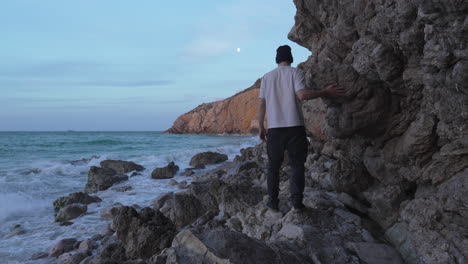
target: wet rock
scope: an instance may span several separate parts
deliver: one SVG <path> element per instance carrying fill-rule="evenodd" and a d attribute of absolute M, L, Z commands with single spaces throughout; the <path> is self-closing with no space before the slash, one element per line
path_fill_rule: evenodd
<path fill-rule="evenodd" d="M 80 244 L 78 248 L 80 250 L 93 250 L 99 247 L 95 240 L 91 239 L 84 239 Z"/>
<path fill-rule="evenodd" d="M 146 168 L 133 162 L 126 161 L 120 160 L 105 160 L 100 162 L 101 167 L 103 168 L 107 168 L 115 170 L 118 173 L 124 174 L 133 171 L 142 171 Z"/>
<path fill-rule="evenodd" d="M 85 205 L 102 201 L 99 197 L 95 196 L 91 196 L 86 193 L 80 192 L 75 192 L 77 193 L 72 193 L 67 196 L 61 197 L 57 199 L 53 202 L 55 213 L 59 213 L 60 209 L 68 205 L 76 203 L 85 204 Z"/>
<path fill-rule="evenodd" d="M 117 213 L 120 207 L 121 209 L 122 205 L 116 205 L 118 206 L 107 207 L 100 210 L 100 214 L 101 218 L 108 219 L 112 219 Z"/>
<path fill-rule="evenodd" d="M 59 225 L 62 226 L 69 226 L 75 224 L 73 222 L 69 221 L 63 221 L 65 222 L 60 222 Z"/>
<path fill-rule="evenodd" d="M 195 172 L 193 170 L 187 169 L 180 175 L 183 176 L 192 176 Z"/>
<path fill-rule="evenodd" d="M 103 239 L 103 236 L 100 234 L 96 234 L 94 235 L 90 238 L 94 241 L 99 241 Z"/>
<path fill-rule="evenodd" d="M 179 189 L 185 189 L 189 188 L 188 182 L 184 180 L 185 181 L 182 181 L 177 185 Z"/>
<path fill-rule="evenodd" d="M 125 192 L 133 189 L 133 187 L 128 185 L 129 186 L 114 187 L 110 189 L 118 192 Z"/>
<path fill-rule="evenodd" d="M 205 165 L 214 164 L 226 161 L 228 158 L 228 156 L 224 154 L 213 152 L 203 152 L 205 153 L 200 153 L 193 156 L 190 162 L 190 166 Z"/>
<path fill-rule="evenodd" d="M 50 255 L 46 252 L 36 252 L 38 253 L 34 253 L 31 257 L 30 260 L 36 260 L 44 258 L 46 258 Z"/>
<path fill-rule="evenodd" d="M 119 174 L 114 170 L 110 168 L 101 168 L 93 166 L 89 168 L 88 178 L 85 190 L 86 193 L 94 193 L 100 191 L 105 190 L 109 188 L 114 184 L 126 180 L 128 180 L 128 176 L 121 174 Z"/>
<path fill-rule="evenodd" d="M 170 162 L 166 167 L 158 168 L 154 169 L 151 175 L 152 178 L 155 179 L 168 179 L 174 177 L 174 176 L 177 172 L 179 170 L 179 166 L 175 165 L 175 163 L 174 162 Z"/>
<path fill-rule="evenodd" d="M 93 159 L 98 159 L 101 157 L 97 156 L 94 155 L 89 158 L 84 158 L 77 160 L 71 161 L 70 164 L 77 166 L 82 166 L 87 164 Z"/>
<path fill-rule="evenodd" d="M 247 162 L 245 162 L 239 166 L 238 172 L 245 171 L 243 170 L 248 170 L 256 168 L 260 167 L 259 166 L 257 162 L 249 161 Z"/>
<path fill-rule="evenodd" d="M 56 223 L 57 222 L 63 222 L 71 220 L 76 218 L 82 215 L 87 212 L 87 207 L 86 205 L 78 204 L 70 204 L 61 209 L 55 218 Z"/>
<path fill-rule="evenodd" d="M 80 264 L 82 260 L 83 260 L 90 256 L 89 255 L 88 253 L 89 252 L 79 251 L 72 254 L 73 253 L 66 253 L 59 256 L 58 261 L 59 264 Z"/>
<path fill-rule="evenodd" d="M 168 184 L 174 186 L 178 184 L 178 182 L 176 180 L 172 179 L 170 179 Z"/>
<path fill-rule="evenodd" d="M 134 208 L 125 206 L 120 208 L 118 213 L 113 220 L 113 227 L 115 228 L 117 236 L 122 242 L 125 249 L 126 255 L 130 258 L 148 258 L 158 253 L 165 248 L 170 246 L 170 244 L 175 234 L 175 227 L 172 222 L 161 213 L 150 208 L 143 208 L 139 214 Z"/>
<path fill-rule="evenodd" d="M 77 241 L 77 240 L 73 238 L 69 238 L 67 239 L 63 239 L 61 240 L 55 245 L 50 249 L 49 254 L 50 257 L 57 257 L 64 253 L 71 251 L 74 249 L 74 245 Z"/>
<path fill-rule="evenodd" d="M 26 230 L 19 224 L 17 224 L 10 228 L 10 232 L 5 236 L 8 238 L 15 236 L 22 235 L 26 233 Z"/>

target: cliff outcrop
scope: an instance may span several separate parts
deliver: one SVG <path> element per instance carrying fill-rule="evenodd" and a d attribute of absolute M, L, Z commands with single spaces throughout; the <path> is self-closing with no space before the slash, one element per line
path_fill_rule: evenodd
<path fill-rule="evenodd" d="M 464 263 L 468 261 L 468 169 L 468 47 L 468 1 L 402 0 L 369 1 L 365 0 L 337 1 L 294 0 L 297 10 L 294 26 L 287 37 L 314 52 L 312 56 L 300 66 L 305 71 L 307 84 L 311 87 L 323 87 L 331 82 L 347 88 L 347 96 L 339 99 L 323 98 L 323 108 L 313 101 L 304 105 L 304 113 L 312 124 L 325 124 L 325 144 L 314 144 L 315 151 L 324 157 L 308 165 L 308 175 L 311 185 L 347 193 L 369 206 L 368 215 L 380 225 L 386 237 L 399 251 L 408 263 Z M 330 173 L 323 177 L 321 169 L 325 163 Z M 318 117 L 307 113 L 314 111 L 321 113 Z"/>
<path fill-rule="evenodd" d="M 260 80 L 257 80 L 254 85 L 226 99 L 214 102 L 202 104 L 189 112 L 182 115 L 176 119 L 172 127 L 164 133 L 191 134 L 221 134 L 225 133 L 232 134 L 249 134 L 258 132 L 258 122 L 256 118 L 258 106 L 258 97 L 260 85 Z"/>

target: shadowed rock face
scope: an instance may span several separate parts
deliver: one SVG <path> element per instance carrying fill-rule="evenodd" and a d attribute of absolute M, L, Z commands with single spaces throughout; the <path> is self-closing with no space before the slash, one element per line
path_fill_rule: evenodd
<path fill-rule="evenodd" d="M 305 71 L 307 85 L 317 90 L 330 83 L 335 83 L 347 89 L 347 96 L 339 99 L 327 98 L 306 103 L 303 107 L 309 133 L 318 138 L 327 139 L 324 150 L 332 162 L 327 188 L 347 192 L 370 203 L 369 215 L 380 224 L 408 262 L 413 263 L 454 263 L 468 261 L 468 242 L 461 237 L 468 235 L 468 226 L 459 222 L 454 215 L 466 215 L 467 209 L 466 197 L 468 192 L 463 179 L 467 177 L 468 157 L 468 41 L 467 1 L 412 1 L 400 0 L 378 1 L 356 0 L 346 1 L 332 0 L 328 1 L 294 0 L 297 10 L 294 26 L 287 37 L 312 51 L 314 55 L 299 66 Z"/>
<path fill-rule="evenodd" d="M 260 85 L 260 80 L 257 80 L 253 86 L 229 98 L 219 101 L 203 104 L 189 112 L 177 118 L 172 127 L 167 130 L 166 133 L 197 134 L 201 133 L 210 134 L 235 133 L 239 133 L 243 134 L 254 133 L 258 130 L 258 122 L 256 118 L 258 106 L 258 97 Z"/>

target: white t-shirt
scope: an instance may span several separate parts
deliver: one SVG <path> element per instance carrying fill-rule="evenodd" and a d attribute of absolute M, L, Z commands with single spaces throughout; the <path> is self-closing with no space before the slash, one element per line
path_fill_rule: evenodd
<path fill-rule="evenodd" d="M 288 66 L 278 66 L 276 69 L 264 75 L 261 82 L 259 98 L 262 98 L 266 100 L 266 109 L 268 128 L 288 127 L 304 125 L 304 119 L 301 107 L 301 102 L 296 96 L 295 92 L 300 90 L 305 89 L 304 78 L 304 74 L 302 70 Z"/>

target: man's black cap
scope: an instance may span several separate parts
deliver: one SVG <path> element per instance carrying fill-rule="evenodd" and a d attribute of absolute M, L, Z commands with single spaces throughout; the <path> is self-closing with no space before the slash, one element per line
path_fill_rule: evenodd
<path fill-rule="evenodd" d="M 277 48 L 276 63 L 278 63 L 278 64 L 284 61 L 286 61 L 290 63 L 293 63 L 293 57 L 291 51 L 291 47 L 287 45 L 282 45 L 284 46 L 280 46 Z"/>

